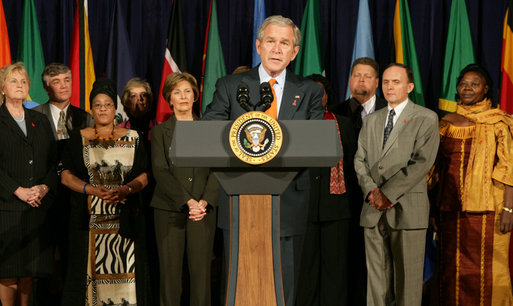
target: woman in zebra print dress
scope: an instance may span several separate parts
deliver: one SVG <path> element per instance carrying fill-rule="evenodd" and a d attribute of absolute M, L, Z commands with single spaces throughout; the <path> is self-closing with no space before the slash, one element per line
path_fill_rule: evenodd
<path fill-rule="evenodd" d="M 95 125 L 84 129 L 72 136 L 63 157 L 62 183 L 74 191 L 71 201 L 70 250 L 70 260 L 63 298 L 63 305 L 100 305 L 112 303 L 116 304 L 143 305 L 149 304 L 145 297 L 145 292 L 150 292 L 147 287 L 145 262 L 144 249 L 139 246 L 145 243 L 141 230 L 144 226 L 137 216 L 142 210 L 138 194 L 148 183 L 144 146 L 140 145 L 141 139 L 136 131 L 123 128 L 114 124 L 117 97 L 114 81 L 107 79 L 99 79 L 93 86 L 90 98 Z"/>

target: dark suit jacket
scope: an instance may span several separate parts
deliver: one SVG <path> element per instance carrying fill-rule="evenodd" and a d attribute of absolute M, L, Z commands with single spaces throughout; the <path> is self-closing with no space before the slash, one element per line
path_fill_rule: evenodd
<path fill-rule="evenodd" d="M 56 159 L 56 149 L 50 125 L 46 117 L 35 111 L 25 109 L 25 120 L 27 131 L 27 136 L 25 136 L 20 128 L 8 111 L 4 103 L 0 108 L 0 210 L 10 210 L 21 211 L 30 209 L 30 206 L 17 198 L 14 194 L 15 190 L 19 187 L 29 188 L 35 185 L 46 184 L 49 188 L 49 193 L 43 198 L 41 208 L 48 208 L 48 205 L 52 203 L 56 185 L 57 185 L 57 176 L 55 167 Z"/>
<path fill-rule="evenodd" d="M 278 120 L 296 120 L 323 119 L 322 97 L 323 93 L 322 87 L 314 82 L 296 75 L 290 69 L 286 75 L 286 80 L 280 108 L 278 115 Z M 260 100 L 259 93 L 260 80 L 257 67 L 249 71 L 241 74 L 231 75 L 221 78 L 217 82 L 213 100 L 208 106 L 202 120 L 233 120 L 246 112 L 236 101 L 236 93 L 238 85 L 242 82 L 248 84 L 251 102 L 255 104 Z M 308 171 L 301 171 L 280 197 L 280 236 L 287 236 L 305 234 L 308 210 L 309 184 Z M 224 229 L 229 229 L 230 223 L 228 201 L 219 201 L 218 226 Z"/>
<path fill-rule="evenodd" d="M 348 117 L 352 120 L 356 136 L 358 136 L 362 126 L 361 114 L 357 110 L 360 103 L 354 99 L 350 98 L 343 102 L 328 107 L 334 114 Z M 383 98 L 376 96 L 375 107 L 375 111 L 385 107 L 388 105 L 387 101 Z"/>
<path fill-rule="evenodd" d="M 167 121 L 153 128 L 151 135 L 151 141 L 152 167 L 156 185 L 151 204 L 152 207 L 177 212 L 188 212 L 186 205 L 187 201 L 192 198 L 198 201 L 203 199 L 213 206 L 217 206 L 218 196 L 218 182 L 214 176 L 208 168 L 180 168 L 173 165 L 169 158 L 169 151 L 172 140 L 174 129 L 177 121 L 174 113 Z"/>
<path fill-rule="evenodd" d="M 344 219 L 359 216 L 361 208 L 361 198 L 358 198 L 358 193 L 354 191 L 359 189 L 354 168 L 354 157 L 357 147 L 357 141 L 353 129 L 352 123 L 350 119 L 346 117 L 335 115 L 339 128 L 344 153 L 343 162 L 344 177 L 346 186 L 346 193 L 339 195 L 333 195 L 329 193 L 330 186 L 331 168 L 310 168 L 311 188 L 309 215 L 309 220 L 314 221 L 331 221 Z"/>
<path fill-rule="evenodd" d="M 66 125 L 69 135 L 75 129 L 79 130 L 91 126 L 92 118 L 90 114 L 83 110 L 72 105 L 70 105 L 67 110 L 66 117 Z M 53 134 L 55 139 L 57 140 L 57 129 L 53 121 L 49 102 L 33 108 L 37 111 L 45 115 L 48 119 L 52 128 Z"/>

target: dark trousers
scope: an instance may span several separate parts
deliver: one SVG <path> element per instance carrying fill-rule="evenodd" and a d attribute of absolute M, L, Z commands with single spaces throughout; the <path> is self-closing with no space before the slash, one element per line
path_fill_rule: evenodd
<path fill-rule="evenodd" d="M 190 275 L 190 305 L 211 305 L 211 263 L 213 255 L 213 244 L 215 231 L 216 211 L 212 210 L 200 221 L 193 221 L 188 218 L 188 214 L 155 209 L 155 230 L 159 256 L 160 272 L 160 305 L 164 306 L 173 305 L 180 305 L 183 264 L 183 256 L 187 255 L 188 268 Z"/>

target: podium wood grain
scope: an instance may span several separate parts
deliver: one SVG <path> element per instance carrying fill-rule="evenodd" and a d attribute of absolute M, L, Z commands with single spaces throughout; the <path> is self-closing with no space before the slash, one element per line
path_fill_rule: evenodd
<path fill-rule="evenodd" d="M 235 299 L 235 305 L 277 305 L 276 300 L 275 284 L 273 268 L 272 229 L 272 195 L 240 195 L 239 222 L 239 247 L 237 281 L 237 285 Z"/>

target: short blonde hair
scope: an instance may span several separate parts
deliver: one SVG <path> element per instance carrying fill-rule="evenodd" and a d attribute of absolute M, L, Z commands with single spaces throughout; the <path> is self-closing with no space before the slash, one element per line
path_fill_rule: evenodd
<path fill-rule="evenodd" d="M 0 89 L 3 89 L 5 85 L 6 80 L 14 73 L 17 72 L 24 75 L 27 80 L 28 86 L 30 87 L 31 80 L 27 72 L 23 63 L 24 62 L 16 62 L 16 63 L 2 67 L 0 70 Z M 3 94 L 0 99 L 3 104 L 5 97 Z"/>
<path fill-rule="evenodd" d="M 122 92 L 121 99 L 121 103 L 125 108 L 128 104 L 129 99 L 130 95 L 130 90 L 136 87 L 143 87 L 148 95 L 147 101 L 150 106 L 153 100 L 153 96 L 151 88 L 149 83 L 146 81 L 140 78 L 136 77 L 129 80 L 126 84 Z"/>
<path fill-rule="evenodd" d="M 264 36 L 265 28 L 271 24 L 282 26 L 288 26 L 292 27 L 294 34 L 293 40 L 294 46 L 299 46 L 301 39 L 301 31 L 294 23 L 290 18 L 287 18 L 280 15 L 274 15 L 265 19 L 262 23 L 258 29 L 257 34 L 257 38 L 261 43 Z"/>
<path fill-rule="evenodd" d="M 190 83 L 194 93 L 194 102 L 199 98 L 199 92 L 197 82 L 194 76 L 186 72 L 180 73 L 181 72 L 176 72 L 168 75 L 164 83 L 162 91 L 162 95 L 167 102 L 171 105 L 170 100 L 170 94 L 173 89 L 182 81 L 186 81 Z"/>

